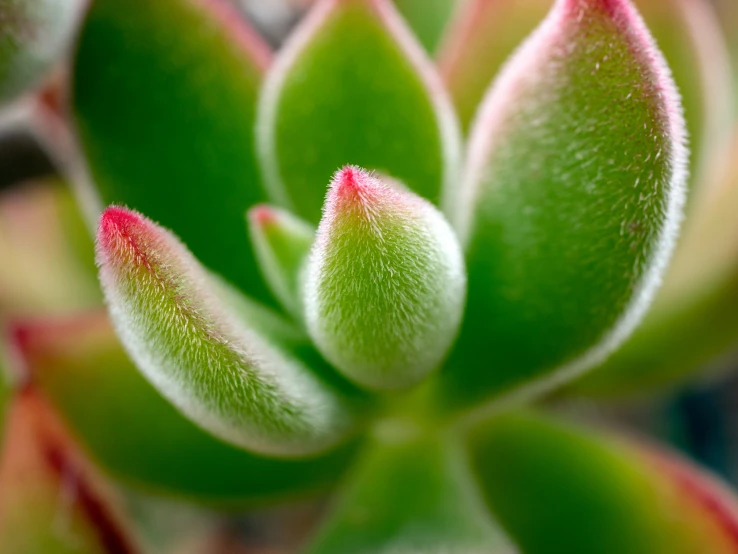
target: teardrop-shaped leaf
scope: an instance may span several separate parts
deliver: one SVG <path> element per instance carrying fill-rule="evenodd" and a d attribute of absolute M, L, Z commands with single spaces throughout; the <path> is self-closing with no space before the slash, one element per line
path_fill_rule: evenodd
<path fill-rule="evenodd" d="M 258 299 L 270 298 L 261 279 L 243 223 L 244 211 L 265 199 L 256 165 L 253 133 L 257 91 L 270 54 L 258 37 L 223 0 L 133 0 L 122 3 L 118 0 L 94 0 L 83 25 L 74 63 L 71 101 L 77 128 L 91 174 L 101 198 L 101 206 L 119 202 L 148 214 L 183 238 L 201 262 Z"/>
<path fill-rule="evenodd" d="M 111 206 L 102 214 L 98 234 L 98 260 L 102 285 L 116 332 L 133 360 L 158 391 L 195 423 L 222 439 L 258 452 L 282 455 L 299 455 L 326 449 L 344 438 L 356 424 L 356 408 L 346 397 L 238 315 L 234 290 L 227 302 L 217 294 L 205 270 L 172 234 L 135 212 Z"/>
<path fill-rule="evenodd" d="M 26 370 L 32 387 L 42 393 L 74 432 L 89 455 L 115 478 L 138 488 L 189 498 L 217 505 L 234 505 L 249 504 L 301 494 L 324 487 L 339 477 L 356 449 L 353 443 L 326 456 L 304 460 L 281 460 L 262 457 L 224 443 L 184 418 L 140 373 L 128 358 L 103 313 L 94 313 L 89 316 L 48 321 L 26 321 L 13 324 L 18 356 Z"/>
<path fill-rule="evenodd" d="M 738 220 L 735 216 L 735 207 L 738 203 L 738 131 L 731 152 L 732 165 L 722 176 L 722 182 L 709 188 L 704 196 L 696 200 L 663 284 L 643 322 L 625 344 L 599 367 L 573 384 L 570 393 L 589 396 L 610 396 L 628 394 L 677 383 L 716 364 L 721 369 L 738 344 L 738 311 L 732 308 L 738 301 Z M 721 150 L 716 155 L 726 155 Z"/>
<path fill-rule="evenodd" d="M 4 0 L 0 6 L 0 106 L 13 99 L 38 83 L 49 70 L 53 63 L 62 57 L 71 39 L 76 17 L 81 8 L 82 0 Z"/>
<path fill-rule="evenodd" d="M 100 482 L 89 474 L 89 470 L 70 449 L 72 445 L 47 424 L 50 416 L 44 405 L 31 394 L 26 393 L 13 403 L 8 429 L 0 461 L 0 531 L 2 552 L 9 554 L 133 554 L 141 551 L 134 543 L 114 507 L 112 497 L 100 488 Z"/>
<path fill-rule="evenodd" d="M 550 420 L 540 414 L 514 413 L 496 418 L 478 427 L 471 436 L 471 459 L 487 503 L 505 529 L 526 554 L 560 554 L 583 553 L 613 554 L 634 553 L 663 554 L 728 554 L 738 549 L 738 502 L 733 492 L 696 468 L 665 453 L 656 453 L 648 447 L 616 437 L 601 437 L 572 425 Z"/>
<path fill-rule="evenodd" d="M 286 211 L 265 205 L 261 205 L 251 209 L 248 213 L 248 220 L 250 235 L 260 268 L 266 282 L 282 305 L 296 320 L 301 319 L 302 309 L 302 302 L 299 288 L 300 272 L 315 237 L 315 228 Z"/>
<path fill-rule="evenodd" d="M 471 553 L 510 554 L 517 553 L 486 511 L 463 455 L 456 444 L 416 434 L 418 429 L 398 429 L 389 432 L 390 441 L 380 440 L 370 446 L 350 475 L 332 512 L 307 549 L 309 554 L 412 554 L 421 552 L 427 554 L 467 554 Z"/>
<path fill-rule="evenodd" d="M 668 259 L 678 227 L 684 195 L 686 150 L 679 98 L 661 57 L 629 0 L 560 0 L 544 23 L 516 55 L 487 98 L 471 138 L 469 162 L 457 220 L 466 239 L 469 276 L 469 299 L 460 337 L 441 388 L 452 405 L 477 402 L 530 385 L 526 395 L 570 378 L 599 363 L 629 334 L 647 308 Z"/>
<path fill-rule="evenodd" d="M 310 222 L 317 223 L 325 194 L 325 180 L 338 168 L 350 162 L 400 179 L 417 193 L 435 202 L 439 202 L 444 188 L 456 185 L 459 136 L 449 99 L 431 65 L 405 28 L 388 0 L 322 0 L 294 33 L 267 76 L 259 107 L 258 144 L 266 181 L 274 197 Z"/>
<path fill-rule="evenodd" d="M 410 192 L 391 188 L 372 175 L 356 167 L 348 166 L 334 175 L 315 243 L 305 271 L 305 318 L 309 333 L 322 354 L 345 375 L 368 388 L 389 389 L 406 387 L 416 383 L 438 367 L 456 335 L 461 318 L 466 289 L 466 279 L 462 253 L 451 228 L 439 211 L 428 202 Z"/>

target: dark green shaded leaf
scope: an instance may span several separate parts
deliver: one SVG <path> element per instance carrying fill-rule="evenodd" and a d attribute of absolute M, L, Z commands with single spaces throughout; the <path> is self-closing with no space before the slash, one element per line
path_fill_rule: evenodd
<path fill-rule="evenodd" d="M 265 200 L 255 159 L 253 131 L 257 90 L 270 55 L 255 33 L 220 0 L 129 0 L 95 0 L 84 22 L 74 62 L 72 89 L 72 106 L 83 149 L 103 205 L 118 203 L 140 210 L 177 232 L 204 264 L 258 299 L 270 298 L 261 279 L 243 223 L 243 214 L 249 207 Z"/>

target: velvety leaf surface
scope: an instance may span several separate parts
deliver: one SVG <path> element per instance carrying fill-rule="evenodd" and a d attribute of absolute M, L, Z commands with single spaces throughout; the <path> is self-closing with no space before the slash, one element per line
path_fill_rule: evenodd
<path fill-rule="evenodd" d="M 302 313 L 302 302 L 300 292 L 300 272 L 309 252 L 315 236 L 315 228 L 286 211 L 265 205 L 261 205 L 251 209 L 248 213 L 248 224 L 251 238 L 260 268 L 266 282 L 282 305 L 296 320 L 300 320 Z"/>
<path fill-rule="evenodd" d="M 493 420 L 477 428 L 471 442 L 471 458 L 489 506 L 506 530 L 526 554 L 565 554 L 591 552 L 601 554 L 725 554 L 735 552 L 738 547 L 738 504 L 733 492 L 687 463 L 623 439 L 598 437 L 590 432 L 531 413 L 513 413 Z"/>
<path fill-rule="evenodd" d="M 332 173 L 345 164 L 356 164 L 400 179 L 417 193 L 435 202 L 440 200 L 443 188 L 456 186 L 459 137 L 452 111 L 439 79 L 388 0 L 323 0 L 316 5 L 281 51 L 266 80 L 259 107 L 258 142 L 265 178 L 274 197 L 311 223 L 318 223 L 327 180 Z"/>
<path fill-rule="evenodd" d="M 465 460 L 454 444 L 444 444 L 439 440 L 413 434 L 417 429 L 409 429 L 410 435 L 396 435 L 393 440 L 374 443 L 349 476 L 332 512 L 306 550 L 311 554 L 377 554 L 381 553 L 404 554 L 422 553 L 427 554 L 512 554 L 516 551 L 488 515 L 478 494 Z"/>
<path fill-rule="evenodd" d="M 601 366 L 572 385 L 573 392 L 590 396 L 615 395 L 631 393 L 677 383 L 734 352 L 738 341 L 738 312 L 732 308 L 738 301 L 738 221 L 735 216 L 735 207 L 738 203 L 738 131 L 729 157 L 733 161 L 728 171 L 721 175 L 723 181 L 706 191 L 705 195 L 697 199 L 681 237 L 679 245 L 662 286 L 643 322 L 628 341 Z M 718 151 L 716 156 L 724 156 L 726 152 Z"/>
<path fill-rule="evenodd" d="M 75 319 L 22 323 L 14 326 L 18 349 L 33 385 L 48 398 L 93 458 L 115 477 L 134 486 L 220 505 L 250 503 L 296 495 L 325 486 L 337 478 L 353 455 L 354 445 L 343 447 L 326 457 L 295 461 L 272 459 L 251 454 L 216 439 L 186 419 L 148 383 L 128 359 L 105 316 L 97 313 Z"/>
<path fill-rule="evenodd" d="M 239 312 L 237 292 L 232 290 L 228 299 L 218 295 L 210 277 L 184 246 L 170 233 L 139 214 L 122 208 L 110 207 L 101 217 L 98 235 L 98 257 L 101 281 L 116 332 L 137 366 L 159 391 L 191 420 L 222 439 L 258 452 L 283 455 L 298 455 L 325 449 L 343 439 L 355 426 L 357 406 L 251 324 Z"/>
<path fill-rule="evenodd" d="M 431 53 L 435 51 L 451 18 L 457 6 L 464 3 L 459 0 L 394 0 L 395 5 L 425 49 Z"/>
<path fill-rule="evenodd" d="M 72 108 L 85 155 L 103 205 L 118 203 L 140 210 L 178 233 L 203 263 L 258 299 L 269 297 L 261 278 L 243 224 L 244 210 L 265 199 L 255 158 L 253 131 L 257 90 L 270 55 L 255 33 L 221 0 L 132 0 L 122 3 L 117 0 L 95 0 L 84 22 L 74 62 L 72 89 Z"/>
<path fill-rule="evenodd" d="M 101 492 L 68 451 L 68 446 L 49 430 L 43 420 L 49 416 L 38 412 L 44 408 L 33 396 L 25 395 L 14 402 L 0 462 L 0 533 L 2 537 L 1 552 L 9 554 L 132 554 L 140 552 L 127 535 L 117 515 L 111 509 L 110 498 Z"/>
<path fill-rule="evenodd" d="M 628 335 L 647 307 L 668 258 L 678 226 L 684 194 L 686 152 L 679 99 L 662 60 L 629 0 L 561 0 L 525 47 L 519 51 L 488 96 L 471 137 L 469 161 L 457 219 L 466 242 L 469 289 L 467 311 L 460 337 L 440 388 L 453 404 L 474 402 L 529 385 L 528 394 L 567 379 L 598 363 Z"/>
<path fill-rule="evenodd" d="M 4 0 L 0 6 L 0 105 L 4 104 L 38 83 L 55 61 L 59 59 L 70 41 L 77 13 L 81 7 L 81 0 Z"/>
<path fill-rule="evenodd" d="M 428 202 L 410 192 L 385 185 L 379 178 L 353 166 L 348 166 L 336 173 L 332 182 L 313 249 L 306 267 L 304 293 L 306 326 L 317 347 L 329 361 L 345 375 L 365 387 L 382 390 L 407 387 L 418 382 L 439 366 L 455 337 L 461 319 L 466 289 L 466 278 L 462 253 L 453 231 L 439 211 Z"/>

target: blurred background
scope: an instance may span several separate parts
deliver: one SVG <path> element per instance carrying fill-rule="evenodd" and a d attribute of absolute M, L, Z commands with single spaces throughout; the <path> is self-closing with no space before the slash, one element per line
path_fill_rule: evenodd
<path fill-rule="evenodd" d="M 93 246 L 72 189 L 62 176 L 63 169 L 47 151 L 38 132 L 29 125 L 37 98 L 24 97 L 5 108 L 0 114 L 0 317 L 6 320 L 19 317 L 68 313 L 98 307 L 101 303 L 94 264 Z M 562 401 L 562 408 L 585 416 L 606 419 L 668 442 L 738 486 L 738 325 L 729 331 L 735 338 L 734 345 L 706 363 L 700 378 L 651 393 L 642 393 L 610 402 Z M 272 46 L 277 48 L 309 8 L 310 0 L 231 0 L 255 25 Z M 466 0 L 397 0 L 398 7 L 411 23 L 421 41 L 431 55 L 436 55 L 443 46 L 447 23 Z M 316 516 L 312 507 L 299 506 L 254 520 L 234 520 L 231 535 L 264 535 L 266 542 L 273 541 L 274 528 L 262 523 L 272 517 L 276 519 L 291 518 L 296 535 Z M 696 0 L 710 5 L 724 29 L 724 37 L 732 56 L 733 76 L 725 76 L 738 84 L 738 0 Z M 39 100 L 53 107 L 55 100 L 51 92 Z M 528 2 L 540 4 L 540 0 L 518 0 L 522 6 Z M 726 306 L 725 310 L 738 311 L 738 305 Z M 279 540 L 289 542 L 290 536 L 282 536 Z M 738 221 L 738 204 L 733 210 Z M 738 94 L 734 94 L 737 107 Z"/>

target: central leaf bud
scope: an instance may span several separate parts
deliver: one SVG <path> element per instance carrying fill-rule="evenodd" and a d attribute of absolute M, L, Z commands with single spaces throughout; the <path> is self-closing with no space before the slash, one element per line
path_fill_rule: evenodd
<path fill-rule="evenodd" d="M 461 250 L 453 231 L 439 211 L 427 201 L 402 188 L 399 184 L 390 186 L 368 172 L 352 166 L 348 166 L 338 172 L 331 183 L 315 243 L 307 266 L 304 289 L 305 317 L 309 332 L 325 357 L 349 378 L 368 388 L 386 390 L 411 386 L 438 367 L 455 337 L 463 310 L 466 287 L 466 277 Z"/>

